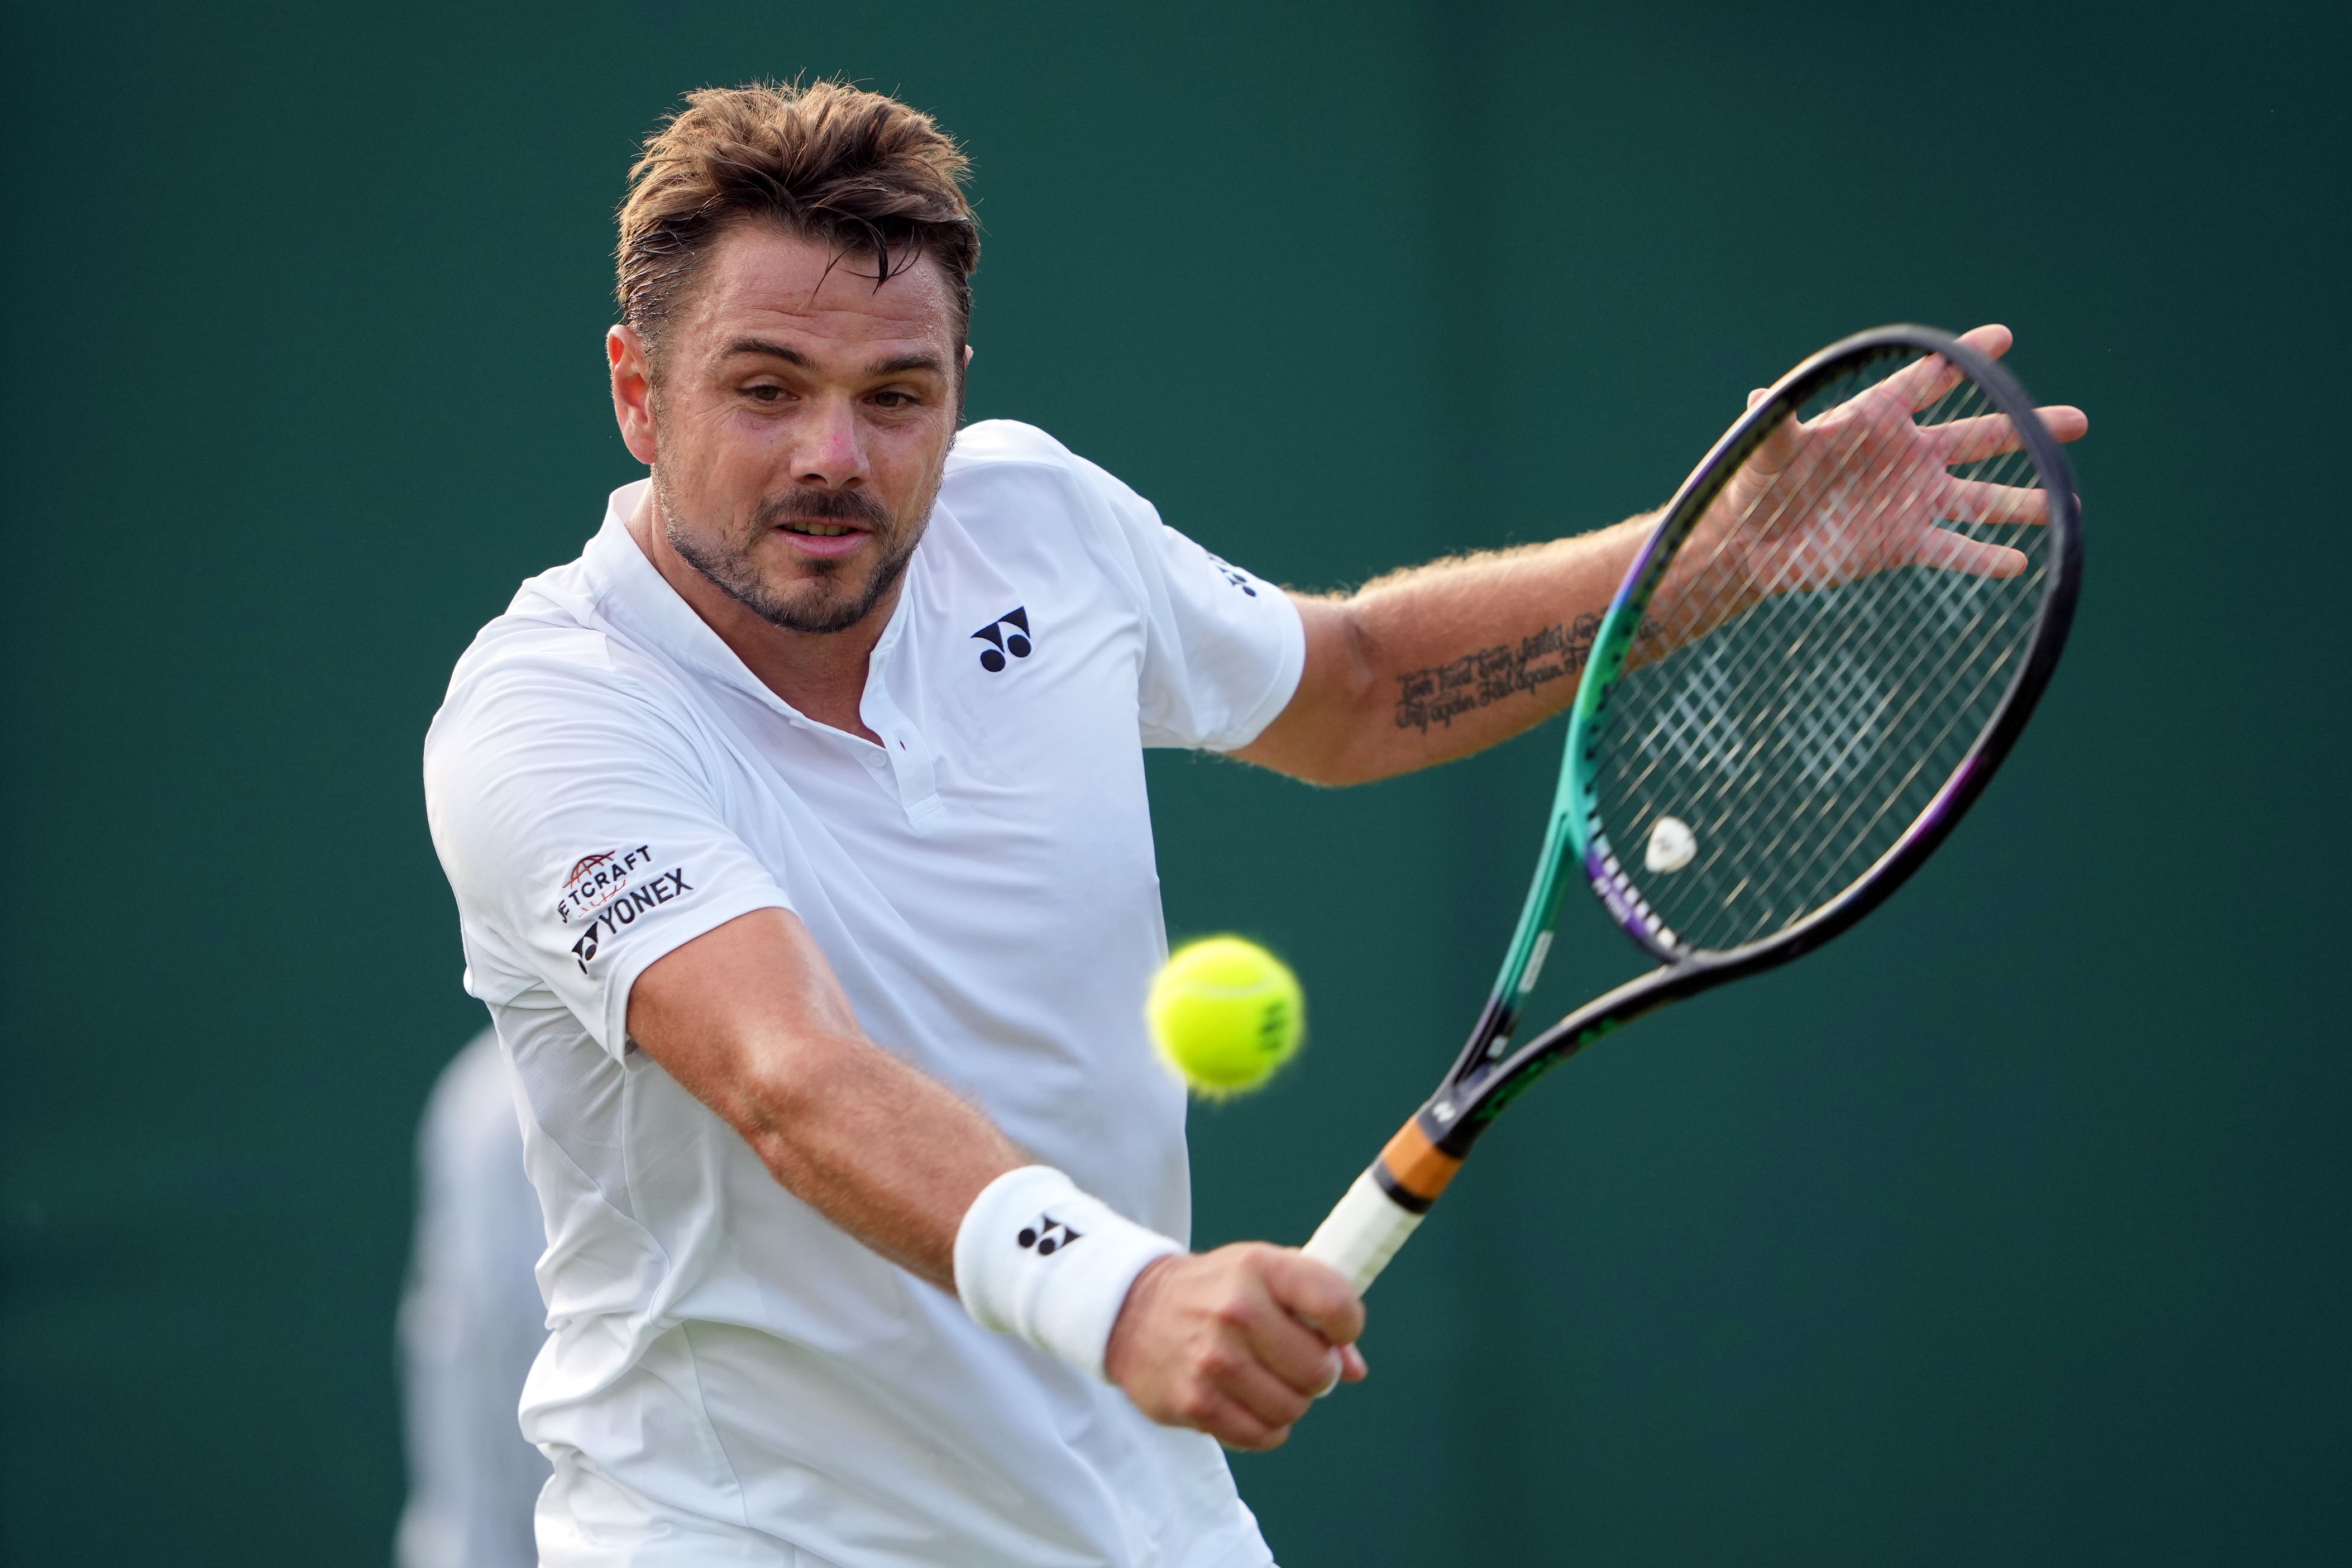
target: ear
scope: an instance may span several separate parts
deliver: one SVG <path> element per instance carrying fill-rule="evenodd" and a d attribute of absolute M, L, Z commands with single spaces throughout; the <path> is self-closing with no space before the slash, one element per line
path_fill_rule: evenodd
<path fill-rule="evenodd" d="M 651 400 L 651 374 L 648 350 L 638 331 L 625 323 L 609 328 L 605 341 L 614 414 L 625 445 L 637 460 L 650 467 L 656 461 L 656 443 Z"/>
<path fill-rule="evenodd" d="M 963 351 L 963 366 L 967 371 L 975 352 L 973 346 L 968 342 Z"/>

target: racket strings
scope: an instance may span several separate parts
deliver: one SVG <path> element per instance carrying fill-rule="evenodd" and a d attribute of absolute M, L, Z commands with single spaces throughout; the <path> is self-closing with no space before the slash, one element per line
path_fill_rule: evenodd
<path fill-rule="evenodd" d="M 1968 685 L 1958 701 L 1933 702 L 1940 695 L 1919 681 L 1925 654 L 1883 679 L 1858 673 L 1852 645 L 1874 617 L 1858 615 L 1841 627 L 1837 642 L 1813 660 L 1801 696 L 1793 690 L 1766 720 L 1775 739 L 1748 773 L 1738 808 L 1717 825 L 1718 859 L 1727 847 L 1746 851 L 1738 857 L 1746 866 L 1814 867 L 1818 874 L 1790 900 L 1776 896 L 1790 878 L 1752 886 L 1750 928 L 1733 940 L 1754 940 L 1801 917 L 1847 884 L 1882 848 L 1876 831 L 1924 777 L 1937 785 L 1958 765 L 1975 732 L 1956 733 L 1999 668 L 1981 670 L 1974 682 L 1951 681 L 1948 689 Z M 1949 715 L 1926 744 L 1910 749 L 1885 747 L 1884 737 L 1900 734 L 1920 711 L 1937 707 Z M 1867 858 L 1849 868 L 1826 854 L 1842 841 L 1868 845 Z M 1809 787 L 1791 798 L 1780 788 L 1791 772 Z M 1857 775 L 1856 752 L 1878 762 L 1867 776 Z"/>
<path fill-rule="evenodd" d="M 1835 898 L 1902 837 L 1964 761 L 1993 713 L 2032 627 L 2048 574 L 2042 530 L 2022 519 L 2022 499 L 2041 482 L 2031 458 L 1981 389 L 1946 365 L 1915 355 L 1837 379 L 1799 409 L 1796 438 L 1751 452 L 1667 574 L 1653 619 L 1685 640 L 1622 678 L 1610 698 L 1598 791 L 1603 827 L 1654 910 L 1685 945 L 1717 951 L 1771 935 Z M 2020 552 L 2025 569 L 1998 579 L 1948 559 L 1959 541 Z"/>
<path fill-rule="evenodd" d="M 1994 660 L 1990 668 L 1984 668 L 1975 689 L 1953 710 L 1951 717 L 1927 752 L 1911 765 L 1903 782 L 1907 783 L 1924 770 L 1927 763 L 1941 760 L 1948 744 L 1952 741 L 1958 723 L 1975 706 L 1975 699 L 1983 695 L 1982 689 L 2006 662 L 2005 657 Z M 1895 716 L 1897 721 L 1908 717 L 1908 712 L 1928 695 L 1925 690 L 1915 689 L 1906 700 L 1905 710 Z M 1827 837 L 1842 826 L 1867 795 L 1858 793 L 1845 817 L 1824 826 L 1823 837 Z M 1798 809 L 1786 818 L 1790 823 L 1801 824 L 1807 820 L 1808 809 L 1814 802 L 1809 797 L 1798 803 Z M 1898 795 L 1884 795 L 1879 814 L 1883 816 L 1885 807 Z M 1765 846 L 1766 852 L 1770 853 L 1781 847 L 1781 840 L 1776 839 Z M 1914 662 L 1914 670 L 1905 673 L 1916 673 L 1917 666 L 1926 662 L 1927 655 L 1924 650 Z M 1956 768 L 1965 751 L 1964 742 L 1960 752 L 1948 758 L 1951 766 Z M 1992 629 L 1996 632 L 2003 629 L 2007 617 L 2002 616 Z M 1869 782 L 1874 785 L 1883 783 L 1885 770 L 1882 769 L 1879 775 Z M 1807 769 L 1808 777 L 1814 776 L 1814 770 Z M 1947 602 L 1938 605 L 1939 609 L 1949 607 Z M 1850 626 L 1843 630 L 1850 633 L 1854 627 Z M 1849 726 L 1858 731 L 1861 726 Z"/>
<path fill-rule="evenodd" d="M 1761 714 L 1777 738 L 1760 759 L 1762 766 L 1745 774 L 1744 805 L 1749 816 L 1770 793 L 1755 787 L 1761 782 L 1792 773 L 1811 787 L 1773 815 L 1770 833 L 1756 842 L 1755 824 L 1736 816 L 1728 826 L 1748 832 L 1751 861 L 1784 864 L 1818 855 L 1824 844 L 1853 829 L 1857 813 L 1874 799 L 1878 804 L 1863 827 L 1877 826 L 1902 792 L 1885 788 L 1893 760 L 1879 749 L 1882 735 L 1900 729 L 1932 695 L 1917 680 L 1924 655 L 1912 660 L 1913 668 L 1886 671 L 1892 682 L 1856 669 L 1854 640 L 1876 628 L 1880 616 L 1859 614 L 1847 619 L 1826 649 L 1816 649 L 1801 704 L 1792 697 L 1780 703 L 1780 712 Z M 1759 934 L 1794 917 L 1815 900 L 1800 900 L 1796 908 L 1783 909 L 1776 898 L 1750 899 Z M 1957 725 L 1948 722 L 1922 755 L 1905 769 L 1897 785 L 1916 783 L 1932 761 L 1957 763 L 1958 757 L 1939 756 Z M 1953 578 L 1942 574 L 1936 605 L 1948 621 L 1954 610 Z M 1857 753 L 1885 759 L 1868 778 L 1856 778 Z M 1842 808 L 1822 795 L 1843 784 L 1850 784 Z M 1810 626 L 1790 644 L 1793 654 L 1818 638 Z M 1890 712 L 1890 687 L 1898 692 L 1908 685 L 1908 698 Z M 1763 628 L 1775 641 L 1790 628 Z M 1958 710 L 1969 708 L 1971 693 L 1964 693 Z"/>
<path fill-rule="evenodd" d="M 2015 601 L 2011 599 L 1979 641 L 1979 651 L 1999 648 L 1995 657 L 1958 661 L 1947 682 L 1946 695 L 1965 682 L 1973 669 L 1974 682 L 1958 702 L 1947 704 L 1948 716 L 1935 740 L 1909 767 L 1900 784 L 1908 786 L 1935 763 L 1945 764 L 1933 774 L 1937 784 L 1960 764 L 1976 732 L 1959 733 L 1959 726 L 1969 716 L 1990 716 L 1990 704 L 1999 697 L 1990 686 L 2006 667 L 2014 649 L 2005 643 Z M 1982 616 L 1962 617 L 1956 608 L 1955 600 L 1973 599 L 1982 581 L 1956 571 L 1928 571 L 1924 578 L 1933 593 L 1932 604 L 1947 630 L 1972 631 Z M 1882 768 L 1864 791 L 1857 793 L 1845 816 L 1824 828 L 1824 839 L 1845 828 L 1855 811 L 1875 792 L 1881 804 L 1864 829 L 1876 827 L 1904 790 L 1884 790 L 1886 768 Z M 1905 712 L 1896 715 L 1898 721 L 1930 695 L 1920 678 L 1938 651 L 1931 634 L 1913 638 L 1914 656 L 1905 674 L 1911 690 Z M 1930 428 L 1961 416 L 1946 412 L 1944 405 L 1954 395 L 1946 395 L 1920 423 Z M 2033 563 L 2026 574 L 2038 580 L 2042 568 Z M 1857 616 L 1846 632 L 1864 623 Z M 1890 757 L 1890 769 L 1902 753 Z M 1805 820 L 1801 808 L 1793 820 Z"/>

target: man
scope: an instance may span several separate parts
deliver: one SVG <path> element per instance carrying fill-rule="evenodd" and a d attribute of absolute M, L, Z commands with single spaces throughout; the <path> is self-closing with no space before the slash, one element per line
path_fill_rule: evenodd
<path fill-rule="evenodd" d="M 1474 649 L 1547 637 L 1568 677 L 1581 653 L 1558 628 L 1604 605 L 1643 533 L 1640 521 L 1553 545 L 1423 568 L 1339 600 L 1290 595 L 1202 552 L 1117 480 L 1032 427 L 999 421 L 959 430 L 975 239 L 956 149 L 924 116 L 882 97 L 828 85 L 703 91 L 648 143 L 620 219 L 621 322 L 606 340 L 616 419 L 651 479 L 621 490 L 581 560 L 531 581 L 462 659 L 426 745 L 429 815 L 461 911 L 470 991 L 489 1005 L 524 1089 L 527 1155 L 551 1238 L 541 1270 L 552 1331 L 523 1397 L 523 1426 L 555 1466 L 538 1518 L 547 1563 L 1263 1564 L 1271 1559 L 1214 1444 L 1271 1448 L 1330 1384 L 1364 1376 L 1361 1306 L 1339 1275 L 1290 1249 L 1255 1243 L 1189 1254 L 1181 1094 L 1146 1048 L 1139 1003 L 1164 950 L 1140 756 L 1145 745 L 1209 747 L 1325 784 L 1378 779 L 1483 748 L 1556 711 L 1575 684 L 1559 678 L 1427 725 L 1402 721 L 1396 694 Z"/>

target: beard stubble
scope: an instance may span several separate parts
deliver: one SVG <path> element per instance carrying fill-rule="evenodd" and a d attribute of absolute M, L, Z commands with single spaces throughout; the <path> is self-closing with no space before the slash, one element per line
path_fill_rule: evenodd
<path fill-rule="evenodd" d="M 877 500 L 861 491 L 826 491 L 800 487 L 760 502 L 745 537 L 736 541 L 716 540 L 692 532 L 657 468 L 652 477 L 667 541 L 680 557 L 720 590 L 766 622 L 786 631 L 822 635 L 844 632 L 864 621 L 902 576 L 926 527 L 940 482 L 936 475 L 923 496 L 920 514 L 910 523 L 896 517 Z M 785 519 L 852 523 L 867 531 L 879 554 L 862 588 L 842 595 L 822 591 L 843 577 L 844 562 L 814 559 L 803 563 L 803 575 L 782 591 L 764 577 L 752 554 L 759 541 Z"/>

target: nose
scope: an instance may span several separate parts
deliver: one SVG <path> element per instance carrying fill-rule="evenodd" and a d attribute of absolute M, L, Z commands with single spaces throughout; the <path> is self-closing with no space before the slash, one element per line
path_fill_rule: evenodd
<path fill-rule="evenodd" d="M 864 449 L 856 412 L 850 399 L 844 397 L 827 397 L 820 400 L 801 429 L 793 458 L 794 479 L 800 483 L 814 489 L 845 489 L 862 484 L 869 476 L 869 468 Z"/>

